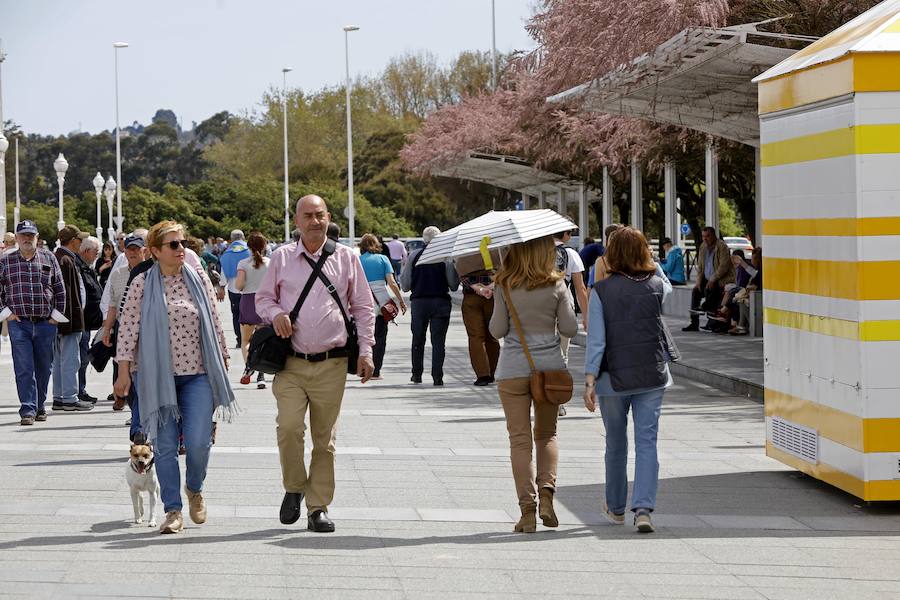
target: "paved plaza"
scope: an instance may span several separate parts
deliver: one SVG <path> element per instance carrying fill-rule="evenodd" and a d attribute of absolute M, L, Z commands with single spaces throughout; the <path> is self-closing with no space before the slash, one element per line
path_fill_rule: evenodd
<path fill-rule="evenodd" d="M 528 535 L 511 533 L 518 512 L 509 463 L 505 425 L 495 387 L 473 388 L 463 325 L 456 308 L 449 337 L 444 388 L 408 384 L 409 316 L 390 329 L 384 381 L 348 384 L 339 428 L 336 496 L 330 512 L 338 528 L 333 535 L 312 534 L 303 525 L 282 526 L 277 519 L 282 493 L 274 427 L 275 403 L 270 391 L 238 384 L 241 365 L 232 365 L 231 374 L 243 412 L 234 423 L 220 425 L 204 493 L 210 508 L 209 522 L 201 527 L 188 522 L 182 535 L 159 536 L 156 529 L 130 524 L 131 504 L 124 480 L 128 412 L 113 412 L 104 400 L 90 413 L 51 414 L 48 422 L 20 428 L 8 340 L 0 350 L 0 597 L 259 598 L 473 598 L 546 597 L 782 599 L 807 598 L 900 598 L 900 506 L 864 506 L 852 497 L 764 456 L 763 406 L 681 378 L 666 396 L 660 435 L 661 476 L 655 534 L 639 535 L 631 528 L 606 525 L 599 513 L 603 488 L 603 423 L 576 399 L 559 425 L 560 457 L 557 503 L 561 526 Z M 88 391 L 105 399 L 110 375 L 93 373 Z M 573 349 L 572 365 L 582 363 L 582 349 Z"/>

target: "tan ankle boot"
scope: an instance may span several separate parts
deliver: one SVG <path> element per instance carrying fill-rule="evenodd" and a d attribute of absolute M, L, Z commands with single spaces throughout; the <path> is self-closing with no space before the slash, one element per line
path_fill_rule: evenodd
<path fill-rule="evenodd" d="M 526 509 L 523 508 L 521 517 L 514 527 L 514 532 L 532 533 L 536 531 L 536 511 L 534 507 Z"/>
<path fill-rule="evenodd" d="M 559 523 L 554 509 L 553 502 L 554 491 L 549 488 L 542 488 L 539 493 L 540 507 L 540 516 L 545 527 L 558 527 Z"/>
<path fill-rule="evenodd" d="M 189 514 L 192 521 L 197 524 L 204 524 L 207 518 L 207 512 L 205 503 L 201 492 L 193 492 L 186 487 L 185 490 L 189 504 Z"/>
<path fill-rule="evenodd" d="M 183 519 L 181 511 L 170 511 L 166 513 L 166 517 L 160 528 L 160 534 L 171 534 L 180 533 L 183 528 Z"/>

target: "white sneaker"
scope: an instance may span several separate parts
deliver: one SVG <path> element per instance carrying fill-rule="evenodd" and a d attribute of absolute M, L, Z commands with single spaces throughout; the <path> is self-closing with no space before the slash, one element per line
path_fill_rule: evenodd
<path fill-rule="evenodd" d="M 568 413 L 567 412 L 565 408 L 563 405 L 559 405 L 558 410 L 558 416 L 564 416 Z"/>
<path fill-rule="evenodd" d="M 643 533 L 651 533 L 655 531 L 649 510 L 644 509 L 640 509 L 635 513 L 634 524 L 638 532 Z"/>
<path fill-rule="evenodd" d="M 603 506 L 603 515 L 610 524 L 617 525 L 624 525 L 625 519 L 624 513 L 620 514 L 613 513 L 605 503 Z"/>

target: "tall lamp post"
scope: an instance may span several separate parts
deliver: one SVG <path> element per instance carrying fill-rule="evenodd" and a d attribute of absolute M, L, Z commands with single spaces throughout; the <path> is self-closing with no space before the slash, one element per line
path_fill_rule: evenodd
<path fill-rule="evenodd" d="M 287 109 L 286 80 L 286 74 L 293 69 L 289 67 L 282 68 L 283 78 L 282 101 L 283 99 L 283 123 L 284 167 L 284 230 L 285 242 L 290 242 L 290 232 L 289 187 L 288 160 L 288 135 L 287 120 L 288 116 Z"/>
<path fill-rule="evenodd" d="M 15 192 L 14 225 L 17 226 L 20 220 L 20 204 L 19 179 L 19 163 L 18 140 L 18 136 L 15 139 Z"/>
<path fill-rule="evenodd" d="M 352 136 L 350 72 L 349 67 L 349 33 L 353 31 L 358 31 L 359 27 L 350 25 L 343 28 L 345 35 L 345 56 L 346 78 L 346 109 L 347 131 L 348 178 L 348 210 L 347 214 L 349 226 L 349 238 L 351 247 L 355 246 L 355 211 L 353 191 L 353 161 Z"/>
<path fill-rule="evenodd" d="M 116 180 L 121 183 L 121 160 L 120 137 L 119 104 L 118 69 L 118 50 L 124 48 L 128 48 L 128 43 L 122 42 L 116 42 L 113 44 L 115 57 L 115 98 L 116 120 Z M 117 192 L 117 224 L 118 232 L 122 230 L 123 221 L 122 210 L 121 186 L 116 188 Z"/>
<path fill-rule="evenodd" d="M 117 185 L 112 176 L 109 176 L 105 185 L 105 193 L 107 202 L 108 216 L 108 236 L 115 248 L 116 231 L 113 225 L 113 200 L 116 195 Z"/>
<path fill-rule="evenodd" d="M 60 153 L 58 157 L 54 162 L 53 165 L 57 175 L 58 185 L 58 208 L 59 210 L 58 231 L 65 227 L 64 214 L 64 187 L 65 175 L 69 165 L 62 153 Z"/>
<path fill-rule="evenodd" d="M 495 0 L 491 0 L 492 27 L 492 47 L 491 51 L 492 69 L 492 90 L 496 91 L 497 85 L 497 68 L 496 45 L 496 21 Z"/>
<path fill-rule="evenodd" d="M 100 172 L 98 172 L 93 179 L 92 182 L 94 186 L 96 195 L 96 231 L 98 240 L 102 241 L 103 237 L 103 232 L 101 216 L 101 197 L 104 185 L 104 180 Z"/>
<path fill-rule="evenodd" d="M 2 131 L 2 120 L 0 120 L 0 233 L 5 234 L 7 230 L 6 226 L 7 222 L 6 211 L 7 213 L 6 194 L 5 165 L 5 154 L 9 147 L 9 143 Z"/>
<path fill-rule="evenodd" d="M 7 219 L 5 168 L 5 154 L 9 144 L 3 133 L 4 122 L 2 106 L 2 73 L 0 73 L 0 234 L 6 234 Z M 6 56 L 2 50 L 2 45 L 0 45 L 0 69 L 2 65 Z"/>

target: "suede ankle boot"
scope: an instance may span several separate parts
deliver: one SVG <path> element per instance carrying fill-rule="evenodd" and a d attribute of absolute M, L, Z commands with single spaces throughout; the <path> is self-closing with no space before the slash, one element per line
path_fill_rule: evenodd
<path fill-rule="evenodd" d="M 523 508 L 522 511 L 521 517 L 514 528 L 514 532 L 528 533 L 532 533 L 536 531 L 536 510 L 534 506 L 529 508 Z"/>
<path fill-rule="evenodd" d="M 553 502 L 554 490 L 547 488 L 542 488 L 539 493 L 540 509 L 539 514 L 545 527 L 558 527 L 559 524 L 557 516 L 554 509 Z"/>

